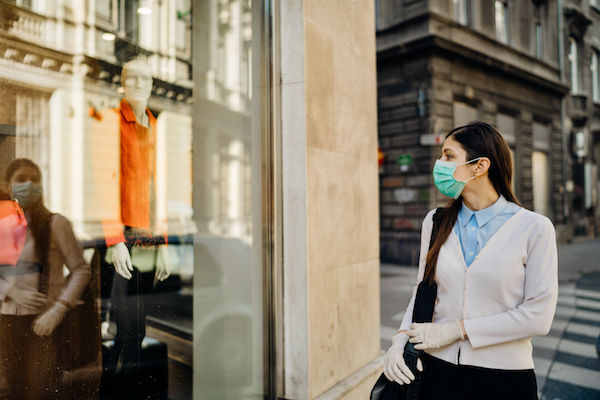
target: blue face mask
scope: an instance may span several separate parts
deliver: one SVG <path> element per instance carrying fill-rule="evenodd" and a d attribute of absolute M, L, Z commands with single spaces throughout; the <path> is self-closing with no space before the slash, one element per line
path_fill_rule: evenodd
<path fill-rule="evenodd" d="M 435 163 L 433 171 L 433 177 L 435 185 L 441 193 L 454 199 L 458 198 L 462 192 L 467 182 L 476 177 L 474 176 L 464 181 L 458 181 L 454 178 L 454 174 L 458 166 L 469 164 L 478 160 L 483 157 L 479 157 L 461 164 L 458 164 L 454 162 L 438 160 Z"/>
<path fill-rule="evenodd" d="M 34 205 L 41 198 L 42 194 L 42 190 L 40 186 L 31 182 L 31 181 L 25 182 L 12 184 L 12 190 L 14 199 L 18 200 L 20 206 L 24 208 L 28 208 Z"/>

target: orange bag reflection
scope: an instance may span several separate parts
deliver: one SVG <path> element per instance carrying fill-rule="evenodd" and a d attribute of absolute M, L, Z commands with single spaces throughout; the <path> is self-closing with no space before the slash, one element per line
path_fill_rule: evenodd
<path fill-rule="evenodd" d="M 6 193 L 0 192 L 0 265 L 16 265 L 24 246 L 27 229 L 27 223 L 25 217 L 21 208 L 16 201 L 10 200 Z"/>

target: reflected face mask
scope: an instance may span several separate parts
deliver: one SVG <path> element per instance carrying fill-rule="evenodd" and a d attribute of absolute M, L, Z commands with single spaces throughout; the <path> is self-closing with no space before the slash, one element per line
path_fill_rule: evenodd
<path fill-rule="evenodd" d="M 16 183 L 12 185 L 13 198 L 18 200 L 20 206 L 24 208 L 28 208 L 32 206 L 40 199 L 42 194 L 42 190 L 40 186 L 31 182 L 32 181 L 26 181 L 28 182 Z"/>
<path fill-rule="evenodd" d="M 445 195 L 454 199 L 458 198 L 462 192 L 467 182 L 475 178 L 474 176 L 464 181 L 457 181 L 454 177 L 454 173 L 459 166 L 469 164 L 478 160 L 483 157 L 479 157 L 461 164 L 449 161 L 436 160 L 433 170 L 433 177 L 435 185 L 440 192 Z"/>

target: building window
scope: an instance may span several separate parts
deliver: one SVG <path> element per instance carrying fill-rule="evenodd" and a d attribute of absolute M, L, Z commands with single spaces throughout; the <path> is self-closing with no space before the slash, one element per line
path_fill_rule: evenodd
<path fill-rule="evenodd" d="M 453 104 L 453 126 L 462 126 L 467 124 L 472 121 L 477 120 L 477 110 L 476 108 L 464 103 L 455 101 Z"/>
<path fill-rule="evenodd" d="M 502 113 L 497 113 L 496 118 L 496 127 L 506 141 L 510 148 L 511 155 L 511 159 L 513 166 L 513 176 L 511 182 L 511 187 L 514 193 L 518 194 L 518 185 L 516 184 L 519 177 L 519 170 L 520 164 L 517 159 L 515 150 L 517 147 L 517 121 L 514 116 Z"/>
<path fill-rule="evenodd" d="M 571 92 L 575 93 L 579 92 L 579 76 L 578 78 L 579 73 L 577 41 L 571 37 L 569 39 L 569 46 L 568 61 L 570 70 L 571 82 Z"/>
<path fill-rule="evenodd" d="M 139 36 L 139 28 L 138 11 L 137 13 L 138 5 L 138 0 L 131 0 L 127 1 L 123 0 L 119 0 L 119 30 L 123 36 L 132 41 L 137 43 Z"/>
<path fill-rule="evenodd" d="M 505 0 L 495 0 L 495 15 L 496 37 L 499 42 L 506 44 L 508 44 L 509 40 L 509 23 L 508 2 Z"/>
<path fill-rule="evenodd" d="M 469 0 L 453 0 L 454 10 L 454 15 L 455 19 L 459 24 L 464 25 L 469 25 Z"/>
<path fill-rule="evenodd" d="M 591 66 L 590 64 L 592 79 L 592 98 L 595 103 L 600 103 L 600 71 L 599 60 L 600 50 L 593 49 L 591 56 Z"/>
<path fill-rule="evenodd" d="M 541 19 L 541 5 L 535 5 L 535 15 L 533 20 L 534 26 L 535 54 L 536 58 L 541 59 L 543 58 L 543 29 Z"/>
<path fill-rule="evenodd" d="M 550 187 L 549 159 L 550 143 L 550 129 L 545 125 L 538 123 L 533 123 L 532 128 L 533 143 L 532 162 L 533 209 L 534 211 L 543 215 L 549 216 L 550 212 L 550 196 L 551 198 Z"/>
<path fill-rule="evenodd" d="M 13 2 L 18 6 L 23 7 L 25 7 L 31 9 L 33 8 L 33 0 L 17 0 Z"/>

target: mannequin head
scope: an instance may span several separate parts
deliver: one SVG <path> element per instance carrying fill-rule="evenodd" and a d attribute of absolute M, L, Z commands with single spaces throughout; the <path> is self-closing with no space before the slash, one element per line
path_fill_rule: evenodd
<path fill-rule="evenodd" d="M 151 95 L 152 83 L 152 74 L 150 66 L 146 63 L 140 60 L 133 60 L 123 64 L 121 75 L 121 83 L 125 93 L 125 98 L 130 105 L 135 107 L 136 106 L 145 108 L 147 101 Z"/>

